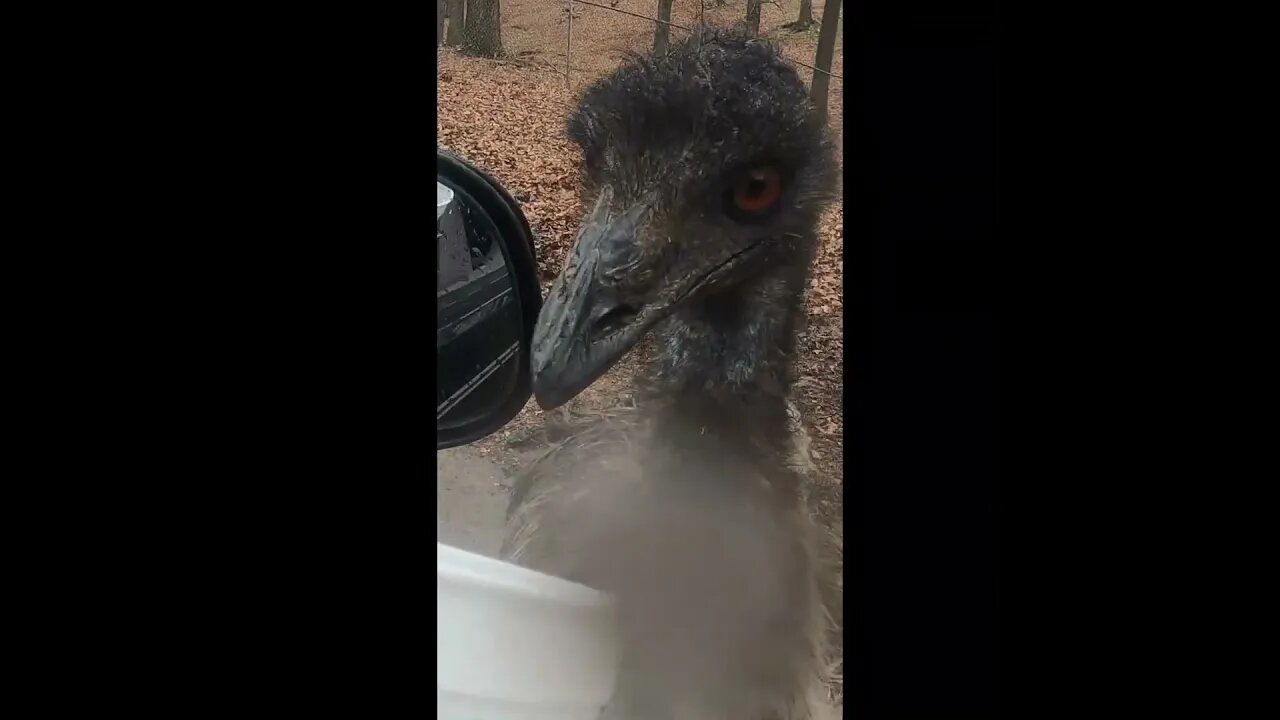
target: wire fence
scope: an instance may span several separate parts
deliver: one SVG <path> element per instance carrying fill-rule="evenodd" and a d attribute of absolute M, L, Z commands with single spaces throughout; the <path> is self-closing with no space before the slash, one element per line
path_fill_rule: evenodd
<path fill-rule="evenodd" d="M 509 78 L 519 77 L 527 96 L 572 113 L 577 108 L 583 88 L 614 71 L 628 54 L 652 52 L 658 46 L 697 36 L 701 27 L 723 27 L 746 22 L 746 3 L 756 0 L 438 0 L 448 6 L 438 8 L 438 46 L 451 47 L 472 69 L 485 68 L 478 76 L 493 84 L 488 91 L 509 86 Z M 816 112 L 831 126 L 837 145 L 837 157 L 843 161 L 842 38 L 840 0 L 761 0 L 758 36 L 772 43 L 806 83 Z M 824 20 L 830 23 L 825 36 L 821 28 Z M 836 10 L 829 19 L 828 9 Z"/>
<path fill-rule="evenodd" d="M 591 8 L 590 12 L 603 11 L 646 21 L 651 27 L 664 26 L 693 34 L 706 23 L 705 15 L 709 9 L 715 9 L 722 20 L 727 9 L 727 0 L 685 0 L 681 9 L 687 12 L 689 5 L 696 5 L 696 16 L 690 17 L 688 24 L 617 6 L 622 0 L 526 0 L 518 3 L 510 0 L 438 0 L 437 29 L 437 44 L 461 47 L 467 54 L 490 57 L 499 62 L 545 66 L 563 76 L 566 89 L 570 89 L 575 68 L 575 49 L 579 39 L 575 33 L 575 19 L 579 19 L 579 9 Z M 564 60 L 562 64 L 531 61 L 528 56 L 546 53 L 542 48 L 514 53 L 506 52 L 503 47 L 504 24 L 508 22 L 504 10 L 511 4 L 527 6 L 533 3 L 543 15 L 553 8 L 558 8 L 565 16 Z M 782 43 L 783 56 L 791 63 L 842 82 L 842 75 L 796 57 L 796 51 Z M 779 0 L 759 0 L 782 10 Z M 526 29 L 522 24 L 511 24 L 505 31 Z M 817 26 L 816 12 L 811 12 L 813 27 Z M 740 13 L 741 0 L 736 0 L 734 10 Z M 667 2 L 667 12 L 671 12 L 671 4 Z M 638 33 L 631 39 L 639 41 Z M 743 21 L 739 13 L 737 21 Z"/>
<path fill-rule="evenodd" d="M 568 0 L 570 9 L 569 15 L 570 19 L 570 47 L 571 45 L 571 35 L 572 9 L 575 4 L 586 5 L 643 19 L 683 30 L 690 33 L 695 32 L 694 28 L 689 27 L 655 17 L 634 13 L 609 6 L 599 4 L 585 0 Z M 832 73 L 826 70 L 788 56 L 788 61 L 822 73 L 831 77 L 842 80 L 841 76 Z M 705 8 L 705 2 L 699 2 L 700 19 L 701 21 L 701 13 Z"/>

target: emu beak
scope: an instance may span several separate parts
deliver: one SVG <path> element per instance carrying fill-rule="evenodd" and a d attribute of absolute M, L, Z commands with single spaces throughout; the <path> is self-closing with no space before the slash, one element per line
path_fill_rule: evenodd
<path fill-rule="evenodd" d="M 538 317 L 532 341 L 533 392 L 542 409 L 554 409 L 573 398 L 612 367 L 651 327 L 669 314 L 669 308 L 656 304 L 638 308 L 625 305 L 618 296 L 610 279 L 628 271 L 629 252 L 634 246 L 637 225 L 650 208 L 651 202 L 641 202 L 618 215 L 610 217 L 611 190 L 605 188 L 579 234 L 567 264 L 555 281 Z"/>
<path fill-rule="evenodd" d="M 653 286 L 641 306 L 628 305 L 617 291 L 618 279 L 635 270 L 634 252 L 637 229 L 653 207 L 653 194 L 615 216 L 609 212 L 612 191 L 606 186 L 579 234 L 568 263 L 556 279 L 542 307 L 533 333 L 531 359 L 534 395 L 542 409 L 553 409 L 572 399 L 612 367 L 647 331 L 704 288 L 728 280 L 744 265 L 758 265 L 770 236 L 760 235 L 744 245 L 722 247 L 719 256 L 708 259 L 699 271 L 682 273 L 676 278 Z"/>

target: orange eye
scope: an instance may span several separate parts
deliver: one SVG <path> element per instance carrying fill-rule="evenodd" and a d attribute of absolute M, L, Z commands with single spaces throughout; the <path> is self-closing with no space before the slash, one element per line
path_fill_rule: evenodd
<path fill-rule="evenodd" d="M 751 214 L 761 213 L 770 209 L 778 202 L 782 193 L 782 177 L 776 167 L 765 166 L 753 169 L 741 176 L 734 184 L 732 191 L 732 204 L 738 210 Z"/>

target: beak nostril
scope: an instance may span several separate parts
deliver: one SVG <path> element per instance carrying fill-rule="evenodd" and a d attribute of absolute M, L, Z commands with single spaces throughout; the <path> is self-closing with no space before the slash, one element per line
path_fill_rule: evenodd
<path fill-rule="evenodd" d="M 639 313 L 638 309 L 625 304 L 620 304 L 611 308 L 594 321 L 591 328 L 592 339 L 597 339 L 617 332 L 632 323 Z"/>

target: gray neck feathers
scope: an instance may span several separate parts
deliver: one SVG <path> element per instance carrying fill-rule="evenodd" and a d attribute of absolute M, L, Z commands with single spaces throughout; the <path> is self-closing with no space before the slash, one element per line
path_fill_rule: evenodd
<path fill-rule="evenodd" d="M 803 286 L 808 267 L 804 265 L 783 265 L 684 308 L 655 331 L 657 356 L 640 385 L 641 394 L 660 401 L 657 420 L 668 442 L 706 448 L 710 442 L 771 466 L 790 453 L 786 398 L 791 385 L 795 340 L 802 311 Z"/>

